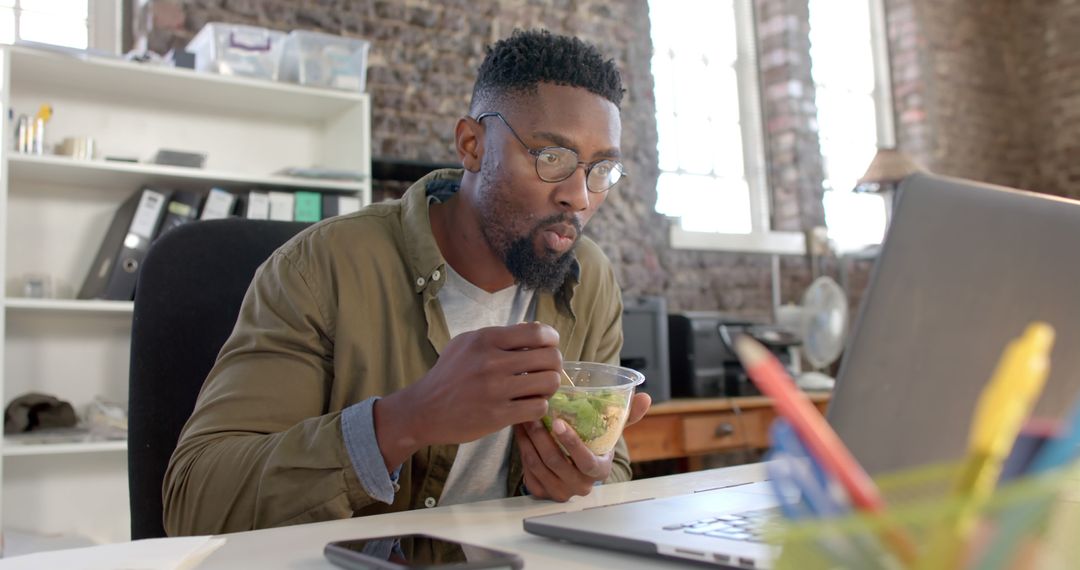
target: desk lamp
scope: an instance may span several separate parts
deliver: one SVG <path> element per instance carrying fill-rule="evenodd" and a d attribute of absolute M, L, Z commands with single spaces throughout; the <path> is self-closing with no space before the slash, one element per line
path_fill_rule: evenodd
<path fill-rule="evenodd" d="M 903 152 L 893 147 L 879 147 L 864 175 L 859 178 L 853 191 L 857 193 L 875 194 L 881 196 L 884 209 L 884 234 L 888 229 L 896 202 L 900 184 L 908 175 L 924 170 Z M 838 253 L 840 285 L 844 291 L 850 291 L 849 273 L 851 264 L 854 259 L 870 260 L 876 257 L 880 250 L 880 243 L 858 251 Z"/>
<path fill-rule="evenodd" d="M 854 191 L 858 193 L 875 193 L 881 195 L 885 208 L 885 223 L 887 228 L 892 215 L 893 207 L 897 198 L 897 192 L 900 182 L 909 175 L 922 170 L 916 163 L 905 154 L 896 148 L 879 148 L 863 176 L 858 180 Z"/>

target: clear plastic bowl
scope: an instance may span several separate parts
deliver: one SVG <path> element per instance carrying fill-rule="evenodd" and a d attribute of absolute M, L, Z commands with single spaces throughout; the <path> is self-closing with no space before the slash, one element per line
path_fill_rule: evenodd
<path fill-rule="evenodd" d="M 629 368 L 601 363 L 568 361 L 564 363 L 564 369 L 575 386 L 570 385 L 563 379 L 564 383 L 549 401 L 548 415 L 544 416 L 544 423 L 550 429 L 552 421 L 557 418 L 563 420 L 576 431 L 588 448 L 596 455 L 604 455 L 612 450 L 620 437 L 628 415 L 630 402 L 636 387 L 646 379 L 641 372 Z"/>

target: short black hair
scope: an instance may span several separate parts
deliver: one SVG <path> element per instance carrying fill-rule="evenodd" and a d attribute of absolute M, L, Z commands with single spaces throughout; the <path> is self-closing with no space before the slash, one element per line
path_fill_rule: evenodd
<path fill-rule="evenodd" d="M 473 92 L 472 105 L 518 94 L 534 94 L 540 82 L 583 88 L 610 101 L 618 108 L 624 93 L 620 75 L 612 59 L 605 59 L 596 47 L 577 38 L 552 34 L 546 30 L 534 30 L 524 31 L 517 29 L 509 37 L 498 41 L 487 49 L 487 54 L 479 69 Z"/>

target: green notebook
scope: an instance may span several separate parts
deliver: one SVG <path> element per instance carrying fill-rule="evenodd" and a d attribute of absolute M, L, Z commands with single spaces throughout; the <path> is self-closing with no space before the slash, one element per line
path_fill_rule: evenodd
<path fill-rule="evenodd" d="M 295 194 L 295 213 L 294 217 L 295 221 L 312 222 L 318 222 L 321 218 L 321 194 L 317 192 L 297 191 Z"/>

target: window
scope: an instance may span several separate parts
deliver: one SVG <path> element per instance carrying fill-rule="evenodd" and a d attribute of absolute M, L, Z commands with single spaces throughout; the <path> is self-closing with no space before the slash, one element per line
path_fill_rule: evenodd
<path fill-rule="evenodd" d="M 765 155 L 762 134 L 752 0 L 685 0 L 678 2 L 650 0 L 649 5 L 654 53 L 652 63 L 657 114 L 659 169 L 657 211 L 680 219 L 672 228 L 672 247 L 790 253 L 803 253 L 803 234 L 770 231 L 769 199 L 765 176 Z"/>
<path fill-rule="evenodd" d="M 0 43 L 12 44 L 19 40 L 38 42 L 78 49 L 92 48 L 115 53 L 119 51 L 119 30 L 120 0 L 0 0 Z"/>
<path fill-rule="evenodd" d="M 819 138 L 825 171 L 824 205 L 830 238 L 841 252 L 856 251 L 881 241 L 886 225 L 885 208 L 880 195 L 851 192 L 874 156 L 878 146 L 892 146 L 894 137 L 882 8 L 881 0 L 809 0 L 812 75 L 815 85 Z"/>

